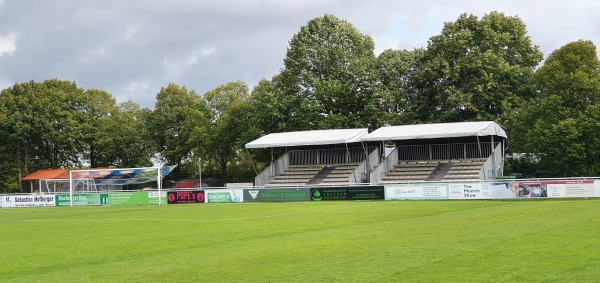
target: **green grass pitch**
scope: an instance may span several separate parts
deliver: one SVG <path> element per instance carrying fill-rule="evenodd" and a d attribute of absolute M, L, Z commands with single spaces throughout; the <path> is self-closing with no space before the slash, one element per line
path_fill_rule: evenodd
<path fill-rule="evenodd" d="M 379 201 L 213 204 L 114 207 L 64 207 L 0 209 L 0 282 L 288 282 L 518 282 L 597 282 L 600 278 L 600 199 L 581 200 L 447 201 Z"/>

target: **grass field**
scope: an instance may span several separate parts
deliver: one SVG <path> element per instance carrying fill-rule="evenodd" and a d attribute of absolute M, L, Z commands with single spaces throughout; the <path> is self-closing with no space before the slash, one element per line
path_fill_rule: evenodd
<path fill-rule="evenodd" d="M 199 282 L 316 282 L 415 282 L 471 282 L 494 281 L 537 282 L 598 282 L 600 278 L 600 199 L 581 200 L 508 201 L 395 201 L 210 204 L 116 207 L 61 207 L 0 209 L 0 282 L 80 282 L 93 281 L 116 282 L 171 282 L 176 281 Z"/>

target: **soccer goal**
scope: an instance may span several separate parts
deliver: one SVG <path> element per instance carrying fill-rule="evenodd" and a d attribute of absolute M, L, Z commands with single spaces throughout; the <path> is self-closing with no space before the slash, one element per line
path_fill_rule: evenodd
<path fill-rule="evenodd" d="M 156 182 L 159 196 L 157 204 L 161 205 L 162 185 L 162 179 L 174 169 L 176 165 L 171 166 L 155 167 L 125 168 L 103 168 L 89 169 L 69 170 L 69 188 L 70 206 L 73 206 L 73 194 L 76 193 L 120 190 L 123 186 L 130 185 Z"/>

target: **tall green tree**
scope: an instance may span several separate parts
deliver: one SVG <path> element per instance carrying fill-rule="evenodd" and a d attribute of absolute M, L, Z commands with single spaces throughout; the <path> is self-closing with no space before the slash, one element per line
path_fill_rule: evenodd
<path fill-rule="evenodd" d="M 255 138 L 259 132 L 254 123 L 252 107 L 250 100 L 249 88 L 244 82 L 236 81 L 219 86 L 203 95 L 207 103 L 210 123 L 206 139 L 204 156 L 206 156 L 209 164 L 214 164 L 219 172 L 221 178 L 228 179 L 228 167 L 237 167 L 242 160 L 244 148 L 244 144 Z M 251 170 L 251 164 L 247 164 L 247 171 Z"/>
<path fill-rule="evenodd" d="M 138 104 L 132 101 L 125 101 L 112 110 L 109 116 L 101 120 L 98 126 L 100 133 L 94 143 L 97 149 L 95 158 L 97 166 L 111 166 L 123 168 L 144 167 L 152 165 L 151 159 L 156 151 L 156 147 L 152 142 L 146 123 L 152 111 L 145 108 L 141 108 Z"/>
<path fill-rule="evenodd" d="M 107 166 L 107 164 L 102 164 L 98 162 L 98 152 L 103 147 L 97 143 L 106 138 L 107 135 L 114 135 L 109 131 L 103 131 L 102 126 L 107 123 L 108 119 L 117 112 L 116 102 L 110 93 L 99 89 L 91 89 L 84 92 L 85 100 L 85 104 L 82 110 L 84 111 L 86 121 L 83 125 L 83 139 L 87 147 L 85 156 L 89 161 L 90 167 L 95 168 L 101 165 Z"/>
<path fill-rule="evenodd" d="M 542 59 L 542 54 L 537 46 L 532 45 L 525 26 L 520 18 L 507 16 L 498 12 L 492 12 L 479 19 L 473 15 L 462 14 L 455 22 L 445 23 L 440 35 L 431 37 L 426 50 L 417 67 L 411 83 L 415 86 L 413 110 L 423 122 L 446 122 L 484 120 L 500 121 L 511 113 L 514 108 L 530 99 L 531 93 L 527 87 L 535 68 Z"/>
<path fill-rule="evenodd" d="M 285 110 L 285 106 L 280 99 L 282 95 L 276 87 L 277 82 L 281 77 L 277 75 L 270 81 L 266 79 L 262 79 L 253 89 L 249 101 L 252 106 L 253 118 L 253 122 L 260 131 L 260 135 L 278 132 L 286 128 L 286 116 L 284 116 Z"/>
<path fill-rule="evenodd" d="M 78 87 L 74 82 L 53 79 L 42 82 L 33 82 L 19 83 L 0 92 L 0 130 L 4 153 L 9 156 L 8 163 L 2 166 L 17 168 L 10 173 L 16 173 L 16 177 L 5 177 L 13 182 L 9 187 L 12 191 L 19 186 L 21 178 L 35 170 L 43 168 L 80 167 L 85 161 L 84 157 L 86 148 L 84 130 L 88 121 L 84 110 L 87 106 L 84 90 Z"/>
<path fill-rule="evenodd" d="M 256 134 L 249 139 L 253 140 L 267 134 L 281 132 L 288 128 L 287 121 L 288 117 L 284 116 L 286 106 L 280 99 L 282 95 L 276 86 L 281 78 L 281 75 L 275 75 L 271 81 L 264 79 L 260 81 L 253 89 L 250 97 L 251 111 L 252 114 L 248 124 L 256 126 Z M 256 164 L 256 169 L 262 171 L 271 161 L 271 151 L 267 149 L 254 149 L 249 151 L 251 157 Z M 284 150 L 274 149 L 277 155 L 283 154 Z"/>
<path fill-rule="evenodd" d="M 78 165 L 83 161 L 78 158 L 84 147 L 82 131 L 86 121 L 83 110 L 86 106 L 84 91 L 73 82 L 52 79 L 40 83 L 36 82 L 19 83 L 10 88 L 3 90 L 0 96 L 0 112 L 4 113 L 5 121 L 2 125 L 7 143 L 11 143 L 23 164 L 29 164 L 32 157 L 41 160 L 42 164 L 52 168 L 57 168 L 64 166 Z"/>
<path fill-rule="evenodd" d="M 554 51 L 546 60 L 543 66 L 537 70 L 532 81 L 537 94 L 535 100 L 520 109 L 512 127 L 511 135 L 514 145 L 515 151 L 533 153 L 540 157 L 540 169 L 549 170 L 552 176 L 596 176 L 600 174 L 600 133 L 600 62 L 597 56 L 596 46 L 590 41 L 579 40 L 566 45 Z"/>
<path fill-rule="evenodd" d="M 410 94 L 412 90 L 410 79 L 416 65 L 417 60 L 423 55 L 424 49 L 416 49 L 412 51 L 387 49 L 378 56 L 376 66 L 378 81 L 378 99 L 372 100 L 379 103 L 376 112 L 373 116 L 378 116 L 380 126 L 387 125 L 392 125 L 411 124 L 417 122 L 417 118 L 411 110 L 412 103 Z"/>
<path fill-rule="evenodd" d="M 148 118 L 147 126 L 162 161 L 170 165 L 178 165 L 178 168 L 171 177 L 184 177 L 193 176 L 197 169 L 197 160 L 194 156 L 194 152 L 198 151 L 202 144 L 208 122 L 208 118 L 205 101 L 193 91 L 188 91 L 185 87 L 181 87 L 175 84 L 170 84 L 166 87 L 163 87 L 157 95 L 156 98 L 155 108 Z"/>
<path fill-rule="evenodd" d="M 361 33 L 349 23 L 332 15 L 328 14 L 323 16 L 310 20 L 306 26 L 301 27 L 300 31 L 292 37 L 284 62 L 284 67 L 276 86 L 281 96 L 278 100 L 285 105 L 283 116 L 287 117 L 285 124 L 285 130 L 301 130 L 325 128 L 345 128 L 366 126 L 364 119 L 368 112 L 365 107 L 370 105 L 370 100 L 375 90 L 373 85 L 375 79 L 372 66 L 375 60 L 373 40 L 368 36 Z"/>

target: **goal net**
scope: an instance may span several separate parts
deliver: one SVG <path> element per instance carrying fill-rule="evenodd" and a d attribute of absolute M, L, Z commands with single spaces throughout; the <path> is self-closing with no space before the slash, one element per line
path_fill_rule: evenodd
<path fill-rule="evenodd" d="M 70 199 L 72 200 L 73 193 L 87 192 L 110 191 L 122 190 L 123 186 L 156 182 L 156 188 L 160 195 L 162 188 L 162 179 L 174 169 L 176 165 L 171 166 L 155 167 L 127 168 L 111 168 L 91 169 L 69 170 L 69 181 L 68 179 Z"/>

